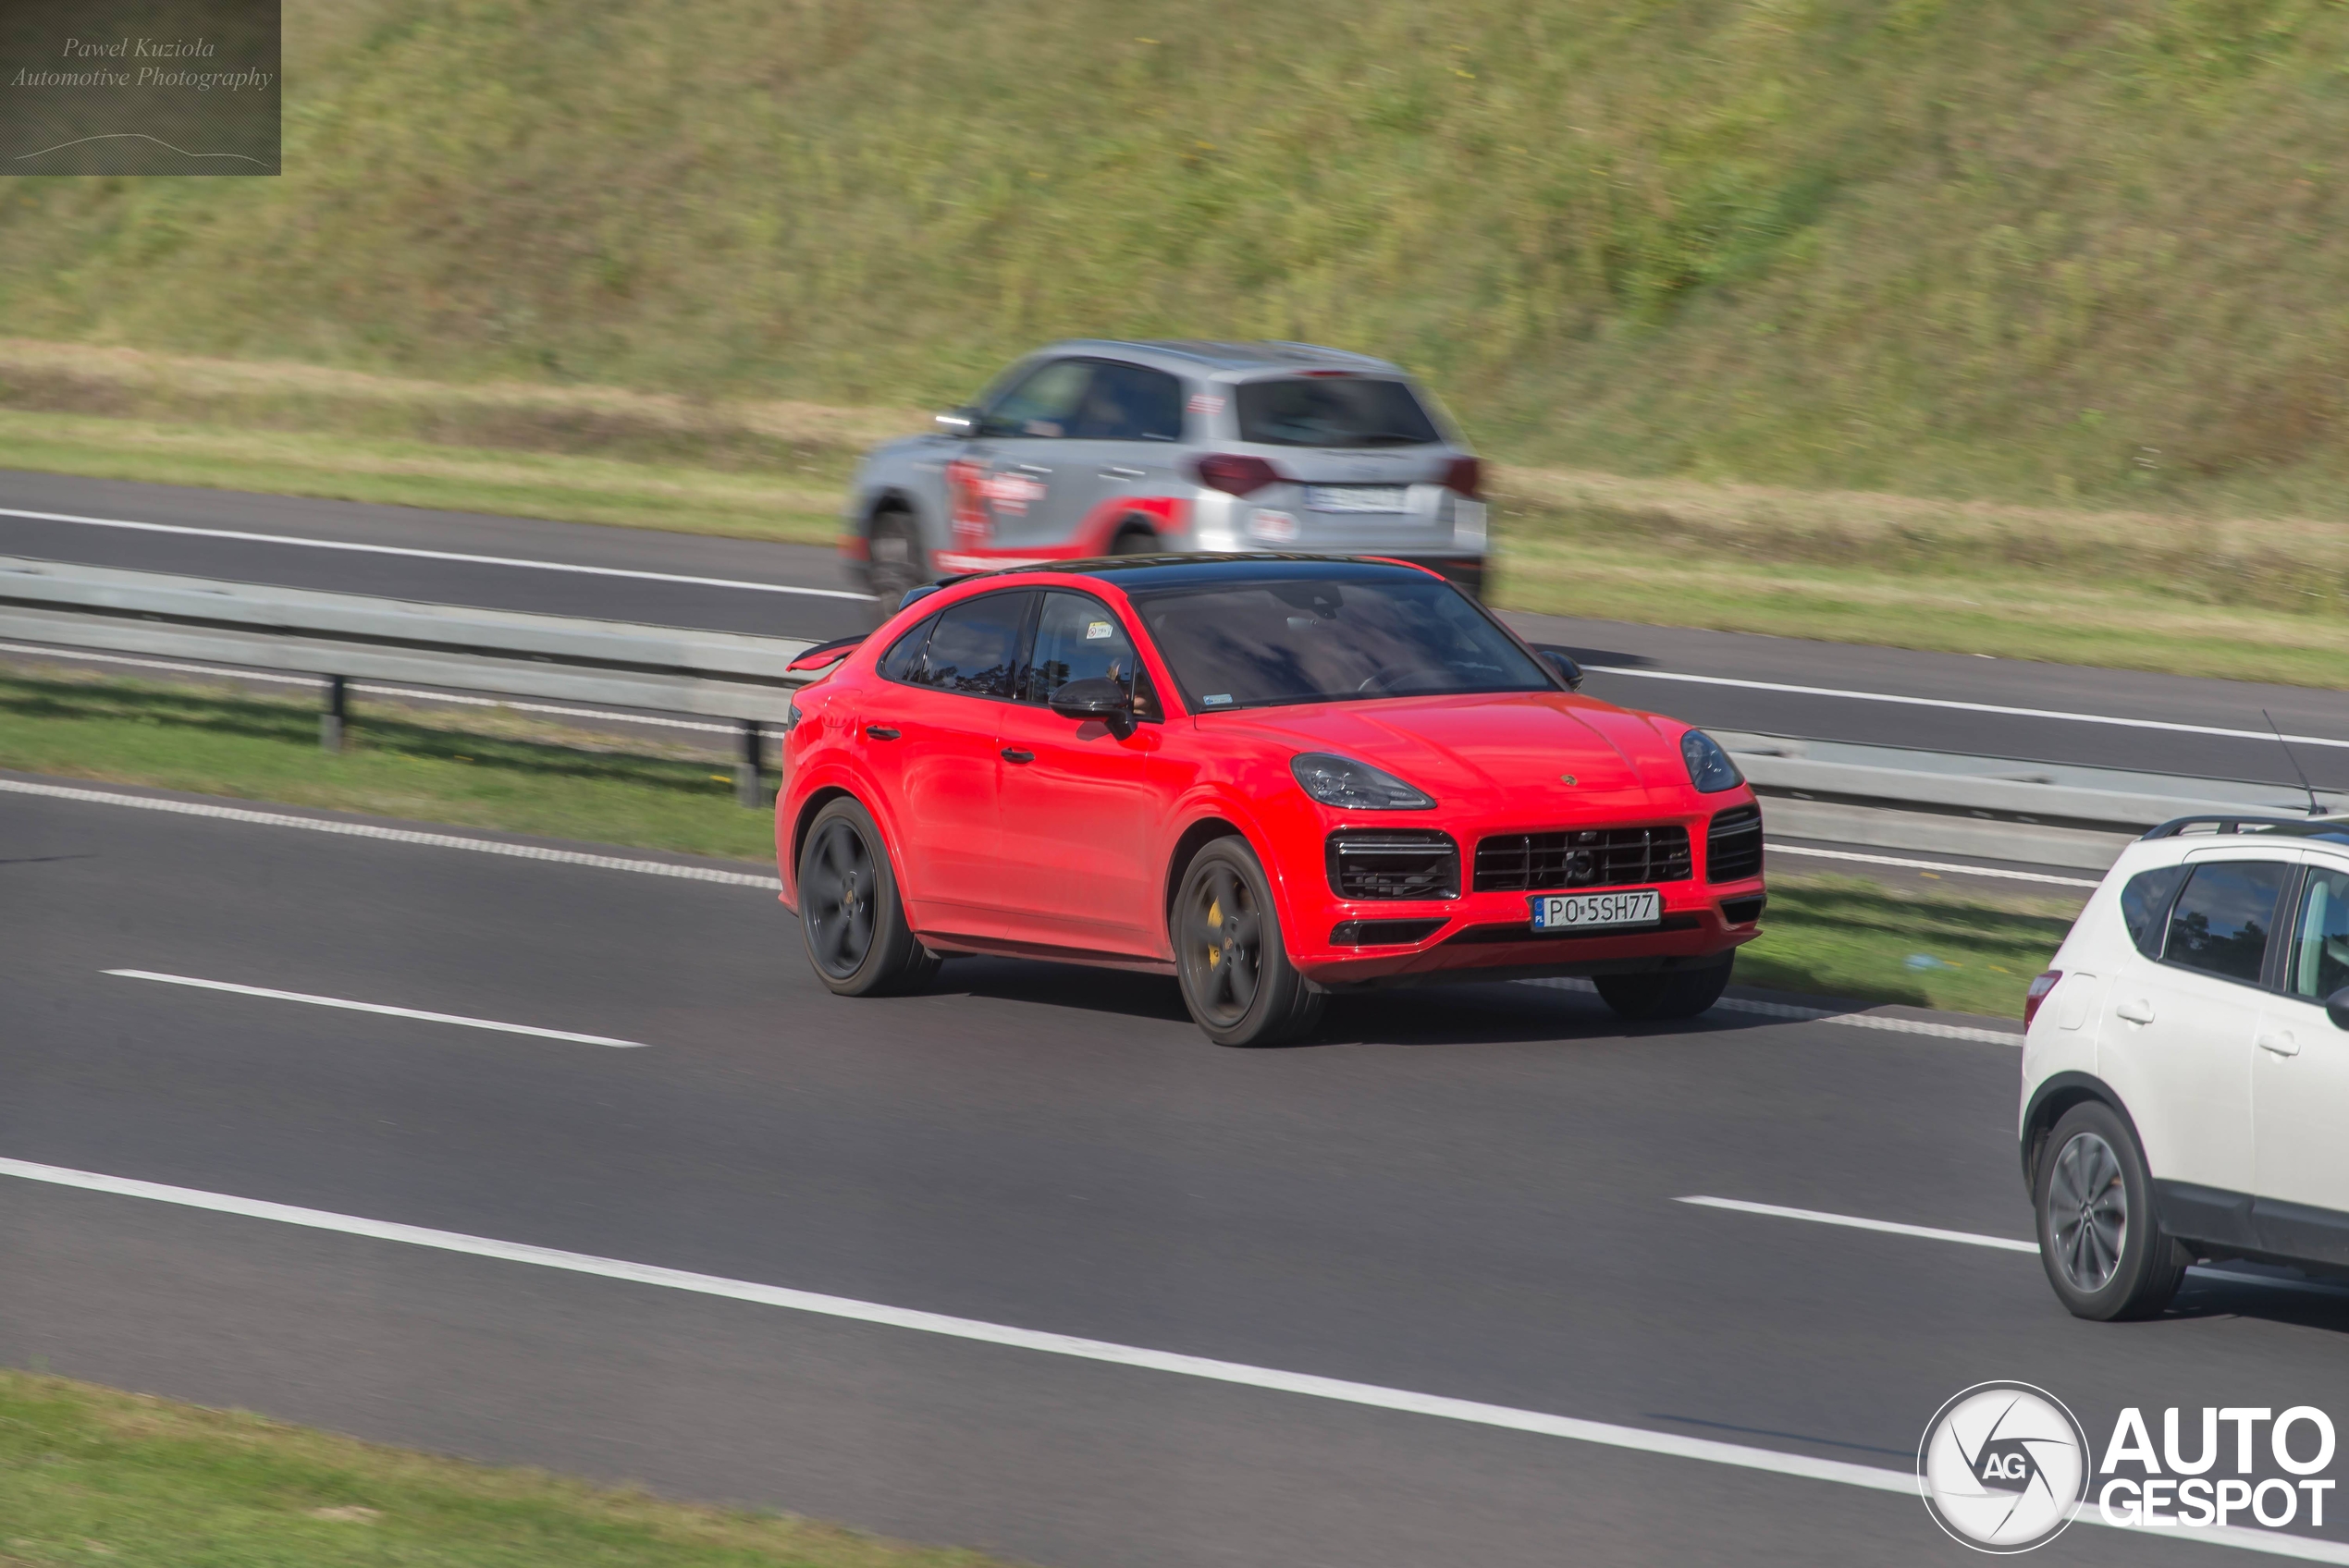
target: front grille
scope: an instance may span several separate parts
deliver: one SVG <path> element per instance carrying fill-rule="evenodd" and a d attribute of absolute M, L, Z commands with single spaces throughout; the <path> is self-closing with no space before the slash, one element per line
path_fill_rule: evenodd
<path fill-rule="evenodd" d="M 1712 817 L 1707 839 L 1708 880 L 1716 883 L 1747 879 L 1760 875 L 1763 868 L 1763 822 L 1758 805 L 1747 804 L 1722 811 Z"/>
<path fill-rule="evenodd" d="M 1686 827 L 1674 826 L 1604 828 L 1495 836 L 1480 840 L 1475 854 L 1474 888 L 1477 892 L 1541 891 L 1683 880 L 1691 876 L 1691 846 Z"/>
<path fill-rule="evenodd" d="M 1459 883 L 1459 848 L 1449 836 L 1439 832 L 1348 830 L 1332 834 L 1326 841 L 1326 863 L 1330 886 L 1340 898 L 1351 900 L 1435 900 L 1457 898 Z"/>

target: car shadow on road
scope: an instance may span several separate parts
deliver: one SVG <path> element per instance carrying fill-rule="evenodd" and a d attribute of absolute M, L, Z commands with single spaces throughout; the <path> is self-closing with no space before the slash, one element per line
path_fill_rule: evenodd
<path fill-rule="evenodd" d="M 2349 1333 L 2349 1281 L 2305 1274 L 2290 1268 L 2231 1262 L 2218 1267 L 2191 1268 L 2163 1318 L 2167 1320 L 2241 1317 Z"/>
<path fill-rule="evenodd" d="M 1784 1025 L 1785 1019 L 1717 1010 L 1696 1020 L 1646 1024 L 1626 1024 L 1591 993 L 1501 982 L 1463 984 L 1344 994 L 1333 998 L 1321 1025 L 1304 1038 L 1275 1048 L 1294 1050 L 1352 1046 L 1437 1047 L 1471 1045 L 1561 1043 L 1714 1035 Z M 1176 983 L 1172 977 L 1027 960 L 964 956 L 953 958 L 928 989 L 929 996 L 964 996 L 1190 1025 Z"/>

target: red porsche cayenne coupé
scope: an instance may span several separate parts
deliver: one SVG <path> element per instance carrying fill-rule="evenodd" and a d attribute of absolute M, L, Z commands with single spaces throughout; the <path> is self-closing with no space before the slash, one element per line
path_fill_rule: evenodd
<path fill-rule="evenodd" d="M 1628 1019 L 1691 1017 L 1716 1001 L 1764 906 L 1761 815 L 1751 790 L 1714 741 L 1682 724 L 1577 694 L 1580 672 L 1562 650 L 1535 650 L 1440 576 L 1399 562 L 1269 556 L 1116 558 L 985 572 L 916 593 L 871 637 L 803 656 L 826 671 L 794 697 L 776 822 L 783 901 L 799 913 L 816 973 L 843 996 L 901 992 L 924 985 L 947 953 L 999 953 L 1174 974 L 1199 1025 L 1220 1044 L 1270 1044 L 1310 1030 L 1331 991 L 1437 981 L 1582 974 Z"/>

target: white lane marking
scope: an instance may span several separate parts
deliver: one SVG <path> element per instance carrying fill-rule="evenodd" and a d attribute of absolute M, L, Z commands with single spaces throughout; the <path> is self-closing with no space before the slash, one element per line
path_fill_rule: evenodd
<path fill-rule="evenodd" d="M 2278 737 L 2271 731 L 2242 729 L 2060 710 L 2052 710 L 1873 692 L 1827 688 L 1595 664 L 1586 668 L 1607 674 L 1788 693 L 1883 703 L 2011 717 L 2041 718 L 2273 742 Z M 2349 740 L 2292 733 L 2281 738 L 2293 743 L 2349 749 Z"/>
<path fill-rule="evenodd" d="M 417 845 L 779 891 L 781 884 L 775 876 L 567 851 L 352 823 L 317 819 L 202 803 L 135 796 L 0 778 L 0 792 L 17 793 Z"/>
<path fill-rule="evenodd" d="M 1777 841 L 1767 841 L 1766 847 L 1772 852 L 1932 871 L 1938 873 L 2014 880 L 2089 888 L 2100 887 L 2100 881 L 2053 875 L 1789 845 Z"/>
<path fill-rule="evenodd" d="M 301 993 L 132 969 L 111 969 L 102 972 L 111 976 L 151 981 L 257 998 L 300 1003 L 569 1042 L 619 1048 L 646 1048 L 643 1043 L 605 1036 Z"/>
<path fill-rule="evenodd" d="M 748 591 L 872 602 L 872 594 L 856 592 L 599 566 L 261 533 L 63 514 L 0 507 L 0 516 L 88 526 L 303 547 L 658 582 Z"/>
<path fill-rule="evenodd" d="M 1680 1197 L 1678 1201 L 1691 1205 L 1755 1215 L 1809 1221 L 1822 1224 L 2037 1255 L 2037 1243 L 1976 1233 L 1912 1225 L 1733 1199 L 1700 1195 Z"/>
<path fill-rule="evenodd" d="M 520 711 L 737 735 L 740 726 L 458 694 L 353 680 L 348 688 L 357 693 L 392 696 L 461 705 L 508 708 Z M 216 675 L 246 680 L 323 689 L 326 682 L 320 679 L 170 660 L 152 659 L 42 645 L 0 642 L 0 652 L 72 659 L 188 673 Z"/>
<path fill-rule="evenodd" d="M 1011 1326 L 633 1262 L 0 1158 L 0 1176 L 639 1284 L 917 1332 L 1334 1402 L 1909 1496 L 1918 1492 L 1914 1472 L 1834 1460 Z M 2186 1539 L 2303 1560 L 2349 1564 L 2349 1547 L 2230 1526 L 2201 1529 Z M 2080 1522 L 2104 1523 L 2091 1509 Z"/>
<path fill-rule="evenodd" d="M 1885 1032 L 2020 1047 L 2025 1038 L 2021 1032 L 1985 1028 L 1727 997 L 1714 1003 L 1716 1009 L 1763 1016 L 1826 1023 Z M 1589 980 L 1572 977 L 1526 979 L 1516 983 L 1545 988 L 1588 992 L 1596 990 Z"/>
<path fill-rule="evenodd" d="M 2038 1256 L 2037 1243 L 1983 1234 L 1876 1220 L 1826 1212 L 1707 1196 L 1686 1196 L 1677 1201 L 1702 1207 L 2017 1252 Z M 2189 1268 L 2188 1273 L 2205 1280 L 2335 1296 L 2349 1295 L 2349 1287 L 2313 1280 L 2289 1280 L 2196 1265 Z"/>

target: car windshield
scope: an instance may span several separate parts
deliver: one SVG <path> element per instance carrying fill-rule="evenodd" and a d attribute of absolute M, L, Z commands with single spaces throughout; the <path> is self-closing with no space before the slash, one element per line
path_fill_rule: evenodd
<path fill-rule="evenodd" d="M 1137 593 L 1133 599 L 1194 712 L 1433 693 L 1546 691 L 1556 687 L 1536 662 L 1450 584 L 1432 579 L 1337 581 L 1321 577 Z"/>
<path fill-rule="evenodd" d="M 1244 442 L 1285 446 L 1349 448 L 1434 444 L 1443 437 L 1408 384 L 1347 375 L 1267 380 L 1243 383 L 1236 389 L 1240 437 Z"/>

